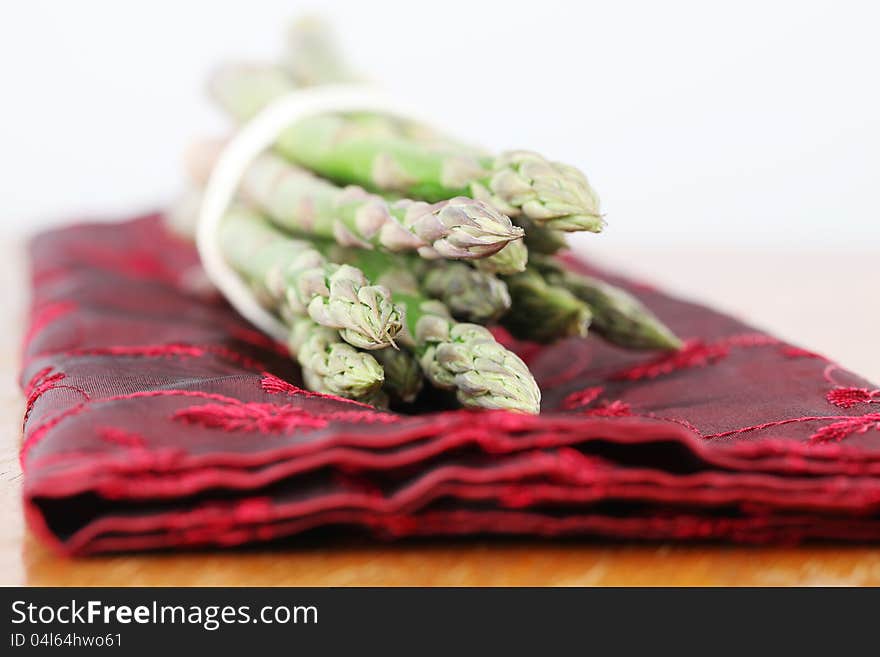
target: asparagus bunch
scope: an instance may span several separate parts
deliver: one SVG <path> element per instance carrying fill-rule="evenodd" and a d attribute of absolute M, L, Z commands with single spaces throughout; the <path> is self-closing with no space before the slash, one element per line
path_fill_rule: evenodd
<path fill-rule="evenodd" d="M 485 325 L 498 322 L 518 338 L 547 343 L 564 337 L 585 337 L 590 327 L 605 340 L 630 349 L 676 349 L 680 341 L 634 297 L 602 281 L 572 273 L 551 256 L 566 247 L 564 232 L 601 230 L 604 225 L 596 196 L 582 172 L 525 150 L 494 155 L 459 142 L 415 121 L 374 113 L 322 114 L 295 122 L 280 133 L 272 150 L 257 157 L 242 177 L 235 204 L 224 219 L 220 238 L 225 259 L 249 284 L 258 299 L 290 326 L 289 347 L 301 366 L 307 387 L 377 405 L 413 402 L 425 383 L 451 392 L 462 406 L 538 413 L 541 394 L 524 361 L 496 341 Z M 212 78 L 212 95 L 235 119 L 243 121 L 296 86 L 358 80 L 318 25 L 302 24 L 293 29 L 284 66 L 227 66 Z M 189 170 L 198 186 L 206 183 L 222 143 L 203 143 L 190 152 Z"/>

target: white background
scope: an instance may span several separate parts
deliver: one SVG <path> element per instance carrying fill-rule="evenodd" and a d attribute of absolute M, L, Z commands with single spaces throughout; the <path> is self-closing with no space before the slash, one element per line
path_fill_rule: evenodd
<path fill-rule="evenodd" d="M 290 18 L 319 6 L 360 68 L 408 101 L 427 107 L 453 132 L 495 148 L 528 147 L 585 169 L 600 194 L 610 227 L 597 246 L 700 244 L 780 248 L 839 248 L 880 244 L 880 15 L 871 2 L 490 2 L 438 0 L 429 3 L 383 1 L 303 3 L 284 1 L 156 2 L 3 0 L 0 10 L 0 231 L 26 232 L 82 214 L 107 215 L 162 204 L 184 186 L 179 154 L 192 136 L 221 132 L 226 124 L 204 95 L 204 80 L 214 64 L 225 59 L 268 59 L 282 51 L 284 29 Z"/>

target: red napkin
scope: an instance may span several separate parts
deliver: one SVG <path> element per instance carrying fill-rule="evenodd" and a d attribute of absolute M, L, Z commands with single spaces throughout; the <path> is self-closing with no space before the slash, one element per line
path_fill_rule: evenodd
<path fill-rule="evenodd" d="M 595 338 L 567 340 L 548 347 L 506 341 L 528 361 L 544 392 L 543 413 L 536 417 L 504 412 L 451 411 L 403 415 L 304 390 L 296 368 L 283 349 L 243 321 L 206 285 L 192 247 L 165 233 L 158 215 L 116 224 L 79 225 L 43 234 L 32 241 L 33 309 L 24 348 L 22 384 L 27 399 L 22 452 L 25 509 L 32 529 L 62 552 L 81 553 L 187 546 L 233 545 L 280 538 L 308 530 L 363 532 L 382 538 L 428 535 L 514 534 L 544 536 L 571 534 L 647 539 L 714 539 L 761 542 L 817 538 L 874 540 L 880 537 L 880 389 L 815 353 L 782 342 L 732 318 L 573 261 L 569 265 L 628 287 L 688 342 L 674 354 L 622 351 Z"/>

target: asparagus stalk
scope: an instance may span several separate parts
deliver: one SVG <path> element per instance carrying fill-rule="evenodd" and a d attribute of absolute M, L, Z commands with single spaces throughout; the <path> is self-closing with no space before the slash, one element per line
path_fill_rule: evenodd
<path fill-rule="evenodd" d="M 419 363 L 411 352 L 405 349 L 396 349 L 391 347 L 371 352 L 385 371 L 385 381 L 384 388 L 393 398 L 403 402 L 409 403 L 415 400 L 422 388 L 423 382 L 423 377 Z"/>
<path fill-rule="evenodd" d="M 558 230 L 542 226 L 523 216 L 519 216 L 516 223 L 525 231 L 525 237 L 524 242 L 529 251 L 538 254 L 552 255 L 563 249 L 569 248 L 563 232 Z"/>
<path fill-rule="evenodd" d="M 583 174 L 573 167 L 550 161 L 533 152 L 520 150 L 503 153 L 497 157 L 476 155 L 471 149 L 433 148 L 404 136 L 377 135 L 372 127 L 365 130 L 357 120 L 338 115 L 319 115 L 296 122 L 282 132 L 275 144 L 276 150 L 288 159 L 340 183 L 359 185 L 372 190 L 396 192 L 410 198 L 434 202 L 461 196 L 469 196 L 489 203 L 509 216 L 523 215 L 542 226 L 565 231 L 601 231 L 605 223 L 599 212 L 598 198 Z M 211 88 L 214 97 L 221 106 L 239 120 L 245 120 L 284 91 L 285 72 L 276 67 L 255 68 L 236 66 L 221 69 L 213 78 Z"/>
<path fill-rule="evenodd" d="M 360 401 L 374 402 L 385 378 L 383 368 L 371 354 L 360 351 L 340 339 L 337 331 L 319 325 L 309 318 L 301 317 L 291 322 L 292 326 L 288 343 L 292 354 L 296 355 L 298 361 L 302 368 L 304 381 L 309 389 Z"/>
<path fill-rule="evenodd" d="M 294 85 L 282 68 L 254 63 L 237 63 L 222 66 L 214 71 L 208 82 L 208 92 L 224 111 L 240 121 L 245 121 L 251 118 L 273 101 L 294 90 Z"/>
<path fill-rule="evenodd" d="M 512 410 L 535 414 L 540 411 L 540 391 L 528 368 L 521 359 L 498 343 L 486 327 L 476 324 L 455 322 L 441 303 L 419 296 L 395 292 L 395 300 L 406 307 L 408 328 L 415 340 L 415 352 L 424 373 L 430 382 L 438 388 L 455 390 L 458 401 L 465 407 Z"/>
<path fill-rule="evenodd" d="M 355 267 L 328 262 L 310 243 L 287 237 L 272 227 L 260 216 L 238 205 L 227 212 L 220 232 L 221 248 L 229 264 L 250 282 L 259 300 L 265 305 L 278 311 L 284 306 L 296 315 L 307 315 L 320 325 L 337 329 L 344 340 L 355 347 L 371 350 L 392 345 L 395 336 L 402 327 L 401 309 L 393 303 L 388 288 L 373 284 Z"/>
<path fill-rule="evenodd" d="M 506 284 L 493 274 L 473 268 L 464 263 L 450 262 L 441 265 L 433 264 L 416 270 L 421 288 L 425 294 L 444 303 L 455 318 L 476 323 L 485 324 L 496 320 L 511 308 L 511 297 Z"/>
<path fill-rule="evenodd" d="M 514 354 L 499 344 L 485 327 L 476 324 L 455 322 L 445 305 L 438 301 L 429 299 L 420 292 L 416 277 L 412 271 L 399 266 L 395 259 L 377 252 L 352 249 L 348 251 L 350 261 L 374 280 L 380 281 L 393 291 L 394 302 L 405 308 L 406 327 L 401 344 L 413 352 L 426 378 L 437 388 L 455 390 L 458 402 L 467 407 L 515 410 L 537 414 L 540 404 L 540 390 L 526 365 Z"/>
<path fill-rule="evenodd" d="M 305 86 L 333 83 L 361 82 L 362 78 L 350 69 L 336 44 L 328 26 L 317 17 L 305 17 L 294 22 L 288 32 L 286 52 L 282 64 L 298 85 Z"/>
<path fill-rule="evenodd" d="M 393 252 L 416 251 L 424 258 L 472 259 L 493 255 L 513 240 L 521 239 L 524 231 L 511 223 L 510 219 L 485 203 L 462 197 L 432 204 L 402 200 L 391 202 L 353 186 L 341 188 L 268 152 L 255 159 L 244 174 L 239 189 L 240 196 L 266 214 L 275 224 L 289 232 L 333 240 L 344 246 L 381 249 Z M 187 157 L 193 178 L 205 182 L 221 149 L 221 143 L 203 142 L 191 148 Z"/>
<path fill-rule="evenodd" d="M 528 249 L 522 240 L 518 240 L 510 242 L 498 252 L 485 258 L 474 261 L 474 265 L 479 269 L 486 272 L 500 274 L 514 274 L 525 270 L 528 259 Z"/>
<path fill-rule="evenodd" d="M 543 343 L 547 343 L 565 337 L 586 337 L 592 318 L 591 308 L 564 287 L 548 283 L 537 270 L 531 267 L 524 272 L 505 278 L 513 302 L 511 311 L 502 318 L 502 325 L 509 330 L 514 337 Z"/>
<path fill-rule="evenodd" d="M 535 269 L 541 272 L 547 282 L 566 289 L 589 306 L 593 314 L 592 326 L 594 331 L 613 344 L 630 349 L 655 349 L 674 350 L 681 347 L 681 340 L 638 300 L 626 291 L 594 278 L 569 271 L 552 259 L 540 258 L 534 264 Z"/>

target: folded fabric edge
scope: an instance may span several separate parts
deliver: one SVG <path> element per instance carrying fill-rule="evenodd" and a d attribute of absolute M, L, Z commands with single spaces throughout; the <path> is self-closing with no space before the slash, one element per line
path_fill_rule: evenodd
<path fill-rule="evenodd" d="M 385 517 L 416 513 L 439 498 L 454 498 L 464 503 L 489 501 L 506 507 L 557 506 L 568 508 L 612 502 L 621 502 L 663 505 L 665 514 L 680 510 L 733 508 L 745 513 L 751 506 L 758 514 L 792 512 L 836 513 L 859 517 L 876 512 L 880 497 L 880 478 L 849 478 L 844 487 L 838 477 L 827 477 L 795 479 L 745 473 L 711 472 L 678 475 L 645 468 L 621 467 L 567 448 L 524 452 L 485 466 L 467 466 L 455 463 L 435 463 L 398 490 L 383 494 L 356 463 L 334 464 L 332 470 L 341 476 L 360 471 L 363 477 L 352 486 L 344 484 L 304 499 L 287 502 L 272 498 L 260 488 L 235 491 L 238 498 L 173 498 L 164 508 L 156 497 L 148 498 L 149 505 L 132 516 L 131 500 L 110 495 L 103 499 L 111 504 L 58 544 L 59 532 L 52 531 L 55 545 L 68 552 L 88 551 L 90 542 L 103 535 L 113 533 L 137 534 L 186 530 L 214 531 L 219 535 L 231 525 L 271 525 L 288 520 L 348 508 L 369 516 Z M 35 526 L 49 532 L 53 514 L 65 514 L 65 507 L 48 505 L 46 500 L 32 494 L 25 497 Z M 230 472 L 217 472 L 217 481 L 233 479 Z M 296 476 L 284 483 L 296 487 Z M 132 486 L 143 486 L 142 480 L 134 479 Z"/>

